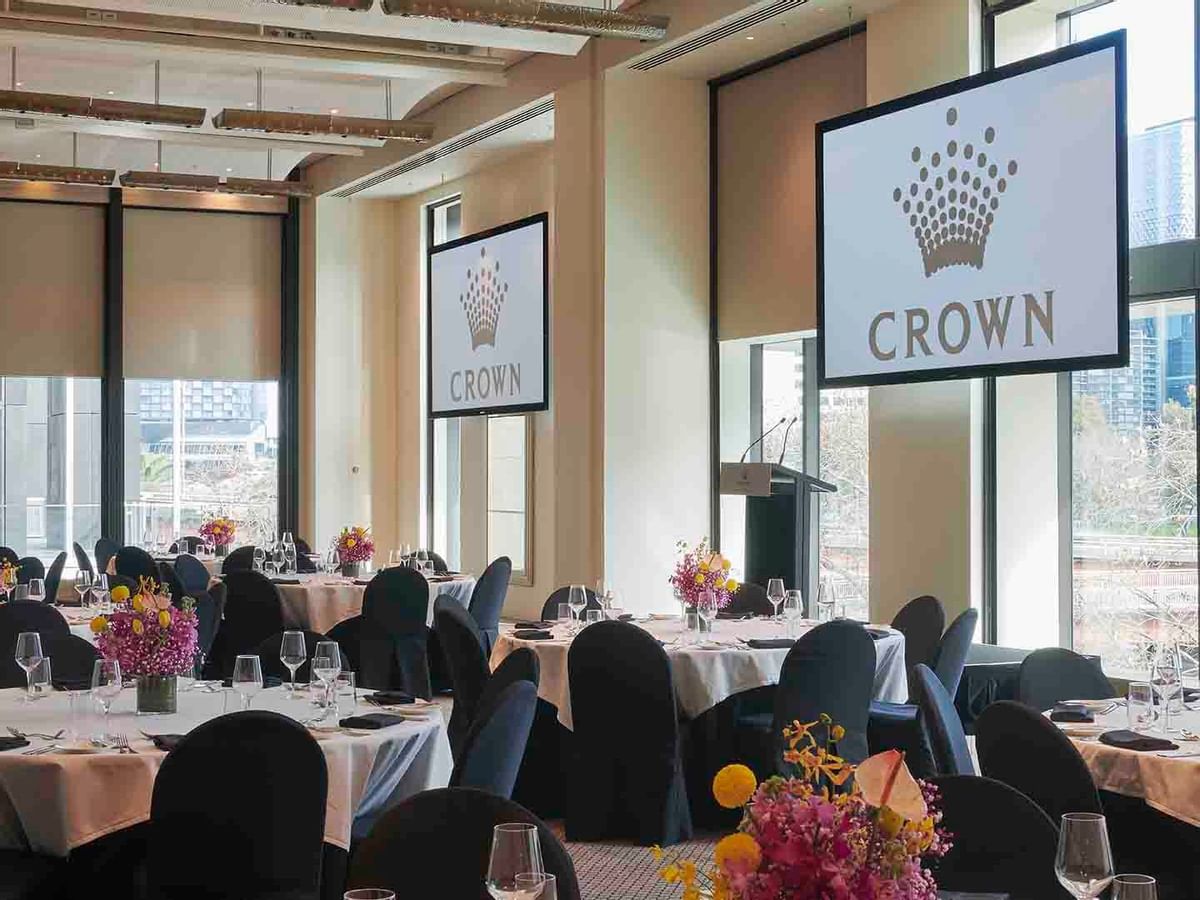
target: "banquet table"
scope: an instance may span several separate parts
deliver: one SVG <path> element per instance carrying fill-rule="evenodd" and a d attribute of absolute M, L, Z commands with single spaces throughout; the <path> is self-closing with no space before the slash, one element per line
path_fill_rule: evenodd
<path fill-rule="evenodd" d="M 224 559 L 213 556 L 198 557 L 197 558 L 205 567 L 211 577 L 215 577 L 221 574 Z M 158 555 L 153 558 L 158 562 L 165 562 L 174 565 L 178 558 L 178 554 Z"/>
<path fill-rule="evenodd" d="M 663 643 L 671 665 L 679 707 L 685 716 L 692 719 L 736 693 L 776 683 L 789 648 L 752 649 L 743 641 L 786 637 L 783 624 L 765 619 L 714 621 L 710 642 L 687 644 L 688 637 L 680 617 L 673 615 L 634 621 Z M 540 661 L 539 696 L 557 708 L 559 722 L 569 730 L 572 725 L 567 657 L 570 644 L 570 625 L 555 624 L 551 640 L 522 640 L 514 636 L 514 627 L 504 624 L 490 659 L 493 669 L 517 647 L 531 647 Z M 899 631 L 873 625 L 888 632 L 875 642 L 877 662 L 873 698 L 898 703 L 906 702 L 908 694 L 904 657 L 904 637 Z M 799 628 L 802 634 L 816 625 L 808 621 Z"/>
<path fill-rule="evenodd" d="M 80 607 L 72 607 L 56 606 L 69 625 L 71 633 L 94 644 L 96 635 L 91 630 L 90 623 L 95 613 Z"/>
<path fill-rule="evenodd" d="M 367 580 L 343 578 L 337 575 L 307 574 L 273 579 L 280 592 L 284 626 L 328 633 L 337 623 L 361 614 Z M 432 626 L 434 600 L 439 596 L 447 596 L 468 607 L 476 580 L 469 576 L 457 576 L 443 580 L 432 580 L 430 584 L 430 601 L 427 614 L 427 624 Z"/>
<path fill-rule="evenodd" d="M 141 736 L 141 729 L 154 733 L 184 733 L 224 712 L 227 700 L 231 711 L 238 708 L 239 697 L 231 691 L 190 690 L 179 693 L 179 712 L 173 715 L 140 717 L 134 712 L 135 692 L 130 688 L 113 703 L 109 732 L 127 735 L 136 754 L 121 754 L 110 750 L 85 754 L 50 753 L 30 756 L 20 749 L 0 753 L 0 847 L 64 856 L 77 847 L 148 818 L 154 779 L 165 755 Z M 329 773 L 325 841 L 348 850 L 352 835 L 362 837 L 379 815 L 399 801 L 427 789 L 446 786 L 453 767 L 441 711 L 431 706 L 423 717 L 373 732 L 313 732 L 326 758 Z M 70 723 L 68 694 L 57 691 L 29 705 L 21 701 L 22 689 L 0 690 L 0 722 L 26 732 L 54 733 Z M 299 720 L 315 712 L 304 691 L 289 699 L 283 687 L 264 690 L 254 698 L 253 709 L 275 711 Z M 48 741 L 30 737 L 31 749 L 46 746 Z M 351 715 L 349 698 L 342 698 L 342 715 Z M 374 709 L 360 702 L 358 712 Z"/>

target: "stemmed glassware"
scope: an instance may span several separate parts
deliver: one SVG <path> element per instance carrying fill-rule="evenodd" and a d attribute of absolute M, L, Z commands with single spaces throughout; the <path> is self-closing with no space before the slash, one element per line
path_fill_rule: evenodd
<path fill-rule="evenodd" d="M 324 567 L 327 574 L 331 576 L 336 574 L 340 568 L 340 555 L 335 545 L 327 551 L 324 562 Z"/>
<path fill-rule="evenodd" d="M 24 632 L 18 634 L 15 646 L 15 662 L 26 672 L 27 682 L 26 702 L 33 701 L 33 670 L 44 660 L 40 634 L 36 632 Z"/>
<path fill-rule="evenodd" d="M 317 678 L 323 687 L 324 707 L 323 719 L 331 709 L 337 709 L 333 694 L 334 686 L 342 668 L 340 649 L 335 641 L 323 641 L 317 643 L 311 663 L 310 670 L 313 677 Z"/>
<path fill-rule="evenodd" d="M 91 682 L 92 695 L 101 706 L 103 713 L 103 740 L 108 740 L 109 731 L 108 727 L 109 717 L 112 701 L 120 694 L 122 687 L 122 675 L 119 662 L 115 659 L 98 659 L 94 664 Z"/>
<path fill-rule="evenodd" d="M 571 585 L 569 589 L 568 598 L 568 603 L 577 622 L 581 624 L 582 612 L 587 606 L 587 599 L 586 590 L 583 585 Z"/>
<path fill-rule="evenodd" d="M 497 825 L 493 828 L 493 838 L 486 881 L 487 890 L 494 900 L 526 900 L 538 895 L 523 893 L 518 886 L 518 876 L 544 872 L 539 836 L 536 825 L 525 823 L 506 823 Z"/>
<path fill-rule="evenodd" d="M 788 590 L 785 595 L 783 606 L 783 612 L 787 627 L 789 637 L 795 637 L 798 624 L 803 617 L 804 609 L 803 596 L 800 590 Z"/>
<path fill-rule="evenodd" d="M 80 607 L 87 607 L 86 597 L 91 588 L 92 580 L 92 573 L 84 569 L 78 569 L 74 582 L 74 587 L 80 598 Z"/>
<path fill-rule="evenodd" d="M 712 628 L 712 624 L 716 617 L 718 610 L 715 593 L 710 590 L 704 590 L 699 593 L 697 604 L 697 612 L 701 620 L 706 626 L 704 630 L 711 633 Z"/>
<path fill-rule="evenodd" d="M 780 621 L 780 607 L 785 597 L 785 588 L 783 579 L 779 578 L 772 578 L 768 580 L 767 589 L 767 597 L 774 609 L 774 620 Z"/>
<path fill-rule="evenodd" d="M 1173 731 L 1171 717 L 1173 709 L 1182 692 L 1182 676 L 1178 644 L 1160 644 L 1154 660 L 1150 679 L 1155 692 L 1159 699 L 1162 721 L 1162 732 L 1167 733 Z"/>
<path fill-rule="evenodd" d="M 91 590 L 93 601 L 98 610 L 102 612 L 105 610 L 109 596 L 109 584 L 107 574 L 101 573 L 96 578 Z"/>
<path fill-rule="evenodd" d="M 282 638 L 280 654 L 281 662 L 289 669 L 288 697 L 292 697 L 295 693 L 296 670 L 301 667 L 307 658 L 307 651 L 304 631 L 294 630 L 284 631 Z"/>
<path fill-rule="evenodd" d="M 1061 885 L 1077 900 L 1091 900 L 1105 891 L 1114 877 L 1113 864 L 1105 817 L 1094 813 L 1067 813 L 1062 816 L 1055 866 L 1056 875 Z"/>
<path fill-rule="evenodd" d="M 1134 874 L 1124 874 L 1116 876 L 1113 882 L 1112 900 L 1157 900 L 1156 885 L 1156 879 L 1148 875 Z"/>
<path fill-rule="evenodd" d="M 254 571 L 265 572 L 265 566 L 267 554 L 265 549 L 260 546 L 255 546 L 252 554 Z"/>
<path fill-rule="evenodd" d="M 240 695 L 242 711 L 250 710 L 252 698 L 263 688 L 264 683 L 260 658 L 255 654 L 237 655 L 234 666 L 231 681 L 233 690 Z"/>
<path fill-rule="evenodd" d="M 296 566 L 297 550 L 293 536 L 290 531 L 285 531 L 279 544 L 282 550 L 284 571 L 289 574 L 295 573 L 297 570 Z"/>

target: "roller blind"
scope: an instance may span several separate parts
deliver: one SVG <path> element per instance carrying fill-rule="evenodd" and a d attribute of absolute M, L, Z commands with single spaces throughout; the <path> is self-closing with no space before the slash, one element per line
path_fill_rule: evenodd
<path fill-rule="evenodd" d="M 719 88 L 717 128 L 718 178 L 718 338 L 743 338 L 808 330 L 816 327 L 815 123 L 865 105 L 865 33 L 793 58 Z"/>
<path fill-rule="evenodd" d="M 126 378 L 161 379 L 275 380 L 280 374 L 281 223 L 276 216 L 134 209 L 124 211 L 124 367 Z"/>
<path fill-rule="evenodd" d="M 73 204 L 0 201 L 0 335 L 5 336 L 0 349 L 0 376 L 65 376 L 98 377 L 102 374 L 104 207 Z"/>

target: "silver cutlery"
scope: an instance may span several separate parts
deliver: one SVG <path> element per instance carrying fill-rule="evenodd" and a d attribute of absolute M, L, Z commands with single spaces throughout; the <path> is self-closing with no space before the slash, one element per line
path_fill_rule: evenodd
<path fill-rule="evenodd" d="M 127 736 L 123 734 L 113 736 L 111 746 L 116 749 L 122 754 L 131 754 L 136 755 L 137 751 L 132 748 Z"/>
<path fill-rule="evenodd" d="M 31 756 L 46 754 L 54 751 L 58 749 L 55 744 L 50 744 L 43 747 L 23 751 L 22 755 Z"/>
<path fill-rule="evenodd" d="M 54 734 L 48 734 L 32 732 L 23 732 L 10 726 L 6 729 L 12 736 L 20 739 L 37 738 L 48 740 L 56 740 L 64 734 L 65 729 L 61 729 Z"/>

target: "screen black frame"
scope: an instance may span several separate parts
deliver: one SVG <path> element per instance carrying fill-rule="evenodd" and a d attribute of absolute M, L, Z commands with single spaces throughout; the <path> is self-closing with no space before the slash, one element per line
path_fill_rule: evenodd
<path fill-rule="evenodd" d="M 816 260 L 817 370 L 819 388 L 861 387 L 1093 369 L 1126 367 L 1129 360 L 1129 285 L 1127 131 L 1126 96 L 1126 32 L 1122 29 L 1019 61 L 817 123 L 815 127 L 816 207 Z M 826 376 L 825 337 L 824 184 L 823 171 L 824 137 L 826 133 L 1028 73 L 1093 53 L 1114 51 L 1116 142 L 1117 261 L 1118 349 L 1114 354 L 912 370 L 901 372 L 831 377 Z"/>
<path fill-rule="evenodd" d="M 549 296 L 550 290 L 549 267 L 549 211 L 536 214 L 428 248 L 426 263 L 426 407 L 429 419 L 465 418 L 483 416 L 503 416 L 545 411 L 549 410 L 550 400 L 549 351 Z M 542 226 L 542 346 L 543 358 L 542 401 L 535 403 L 516 404 L 499 407 L 481 407 L 459 410 L 433 411 L 433 367 L 432 338 L 434 305 L 433 284 L 433 258 L 439 254 L 457 249 L 510 232 L 526 228 L 538 224 Z"/>

